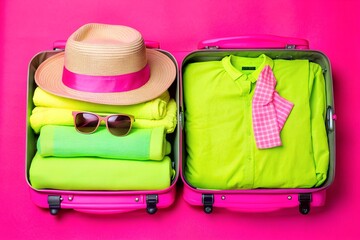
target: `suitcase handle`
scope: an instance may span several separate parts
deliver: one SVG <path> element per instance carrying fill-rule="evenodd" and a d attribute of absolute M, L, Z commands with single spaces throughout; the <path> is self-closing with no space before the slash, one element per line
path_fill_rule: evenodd
<path fill-rule="evenodd" d="M 145 39 L 145 44 L 146 48 L 155 49 L 160 49 L 160 43 L 156 41 L 146 40 Z"/>
<path fill-rule="evenodd" d="M 141 209 L 142 208 L 138 208 L 120 209 L 89 209 L 85 208 L 81 209 L 82 208 L 76 208 L 75 211 L 90 214 L 97 214 L 101 215 L 108 214 L 117 214 L 122 213 L 129 212 Z"/>
<path fill-rule="evenodd" d="M 247 36 L 242 36 L 222 38 L 210 39 L 202 41 L 198 44 L 198 49 L 309 49 L 309 44 L 307 40 L 298 38 L 283 37 L 272 35 L 245 35 Z"/>
<path fill-rule="evenodd" d="M 66 41 L 64 40 L 58 40 L 53 43 L 53 50 L 64 50 L 66 45 Z M 145 43 L 146 48 L 155 49 L 159 49 L 160 47 L 160 43 L 156 41 L 154 41 L 146 40 Z"/>
<path fill-rule="evenodd" d="M 53 45 L 53 50 L 61 50 L 65 49 L 66 41 L 64 40 L 58 40 L 54 42 Z"/>

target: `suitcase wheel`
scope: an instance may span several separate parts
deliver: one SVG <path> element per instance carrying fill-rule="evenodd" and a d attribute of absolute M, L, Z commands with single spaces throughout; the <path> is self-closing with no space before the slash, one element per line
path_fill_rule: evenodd
<path fill-rule="evenodd" d="M 59 211 L 59 209 L 51 208 L 50 209 L 50 214 L 53 215 L 57 215 Z"/>
<path fill-rule="evenodd" d="M 155 206 L 153 207 L 147 207 L 146 211 L 147 209 L 147 213 L 151 214 L 155 214 L 157 211 L 157 207 Z"/>
<path fill-rule="evenodd" d="M 208 214 L 212 213 L 213 209 L 213 207 L 211 206 L 204 206 L 204 212 Z"/>

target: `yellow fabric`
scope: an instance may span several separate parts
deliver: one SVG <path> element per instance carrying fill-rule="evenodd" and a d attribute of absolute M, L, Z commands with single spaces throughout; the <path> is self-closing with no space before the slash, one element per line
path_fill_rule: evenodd
<path fill-rule="evenodd" d="M 35 133 L 39 133 L 42 126 L 47 125 L 74 125 L 74 122 L 72 114 L 72 109 L 57 108 L 39 107 L 35 107 L 32 112 L 32 114 L 30 117 L 30 124 L 33 129 Z M 167 105 L 166 114 L 163 119 L 155 120 L 136 118 L 133 124 L 133 128 L 144 128 L 165 127 L 167 133 L 172 133 L 176 127 L 177 121 L 176 108 L 176 103 L 174 99 L 170 99 Z M 101 108 L 102 114 L 104 112 Z"/>
<path fill-rule="evenodd" d="M 317 64 L 304 60 L 273 60 L 264 55 L 254 58 L 247 58 L 232 55 L 226 57 L 219 61 L 197 62 L 189 64 L 185 68 L 183 76 L 184 86 L 186 145 L 187 157 L 185 171 L 185 178 L 194 187 L 210 189 L 240 189 L 263 188 L 308 188 L 320 186 L 326 179 L 329 162 L 329 153 L 325 123 L 326 102 L 325 89 L 325 83 L 321 67 Z M 252 126 L 252 109 L 251 104 L 258 74 L 266 64 L 271 66 L 277 80 L 276 89 L 281 96 L 294 103 L 294 107 L 281 132 L 282 146 L 269 149 L 257 149 Z M 256 71 L 242 70 L 243 68 L 254 67 Z"/>
<path fill-rule="evenodd" d="M 170 99 L 169 91 L 165 91 L 160 97 L 154 99 L 147 102 L 142 103 L 133 105 L 111 105 L 99 104 L 76 100 L 68 98 L 60 97 L 49 93 L 37 87 L 34 92 L 33 99 L 35 106 L 42 107 L 57 108 L 70 109 L 79 111 L 102 112 L 113 113 L 117 113 L 132 114 L 135 118 L 148 119 L 161 119 L 165 117 L 166 113 L 167 105 Z"/>
<path fill-rule="evenodd" d="M 162 161 L 149 161 L 114 159 L 95 158 L 87 157 L 67 158 L 47 157 L 41 157 L 40 154 L 36 154 L 32 161 L 29 172 L 29 178 L 32 186 L 37 189 L 53 189 L 76 190 L 159 190 L 169 188 L 173 172 L 171 166 L 171 162 L 170 158 L 166 156 Z"/>

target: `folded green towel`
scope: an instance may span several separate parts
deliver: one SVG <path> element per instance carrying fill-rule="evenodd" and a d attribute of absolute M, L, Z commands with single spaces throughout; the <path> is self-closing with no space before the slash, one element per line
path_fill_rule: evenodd
<path fill-rule="evenodd" d="M 29 177 L 32 187 L 39 189 L 85 190 L 158 190 L 165 189 L 170 186 L 172 170 L 171 167 L 171 161 L 169 157 L 165 157 L 162 161 L 139 161 L 95 158 L 71 158 L 71 159 L 51 157 L 41 157 L 40 154 L 36 154 L 32 161 L 29 172 Z"/>
<path fill-rule="evenodd" d="M 46 125 L 41 129 L 39 138 L 37 143 L 38 153 L 43 157 L 53 156 L 58 157 L 95 157 L 121 159 L 146 160 L 162 160 L 164 156 L 170 153 L 171 149 L 170 143 L 166 141 L 166 135 L 163 127 L 144 129 L 132 129 L 128 135 L 123 137 L 118 137 L 113 135 L 104 127 L 99 127 L 93 134 L 85 134 L 77 132 L 74 126 Z"/>
<path fill-rule="evenodd" d="M 35 133 L 39 133 L 40 129 L 45 125 L 64 125 L 73 126 L 74 122 L 72 114 L 72 111 L 77 109 L 54 108 L 42 107 L 35 107 L 32 112 L 32 114 L 30 117 L 30 124 L 33 129 Z M 133 124 L 133 128 L 152 128 L 161 126 L 165 127 L 167 133 L 172 133 L 176 127 L 177 121 L 177 108 L 175 100 L 171 99 L 167 105 L 166 115 L 163 119 L 155 120 L 136 118 L 135 116 L 135 121 Z M 100 111 L 103 113 L 106 111 Z"/>
<path fill-rule="evenodd" d="M 35 106 L 55 108 L 75 109 L 81 111 L 100 112 L 117 113 L 132 114 L 135 118 L 150 119 L 161 119 L 165 117 L 166 113 L 167 104 L 170 100 L 170 96 L 168 91 L 164 92 L 161 96 L 152 100 L 143 103 L 132 105 L 108 105 L 91 103 L 67 98 L 57 96 L 49 93 L 37 87 L 34 92 L 33 99 Z"/>

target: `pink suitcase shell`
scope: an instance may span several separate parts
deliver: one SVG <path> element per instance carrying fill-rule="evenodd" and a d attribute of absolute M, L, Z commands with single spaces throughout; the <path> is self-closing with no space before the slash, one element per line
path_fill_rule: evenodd
<path fill-rule="evenodd" d="M 242 190 L 210 190 L 198 189 L 190 185 L 187 181 L 184 175 L 184 169 L 186 162 L 186 157 L 184 124 L 186 124 L 186 119 L 184 119 L 184 108 L 182 84 L 180 84 L 180 120 L 179 125 L 181 129 L 180 137 L 181 149 L 180 155 L 181 167 L 180 172 L 184 185 L 183 199 L 191 205 L 198 206 L 202 206 L 205 213 L 211 213 L 214 208 L 225 208 L 231 210 L 245 212 L 260 212 L 273 211 L 285 208 L 298 207 L 300 212 L 303 214 L 309 213 L 311 207 L 323 206 L 325 202 L 326 190 L 333 182 L 335 173 L 335 119 L 332 80 L 330 63 L 327 57 L 323 53 L 316 51 L 308 50 L 308 41 L 303 39 L 281 37 L 269 35 L 254 35 L 229 38 L 223 38 L 201 41 L 198 46 L 199 50 L 191 53 L 185 57 L 182 63 L 182 69 L 188 62 L 215 59 L 222 57 L 235 52 L 238 54 L 251 52 L 256 53 L 263 53 L 282 58 L 297 57 L 306 58 L 319 64 L 322 66 L 326 82 L 327 104 L 327 119 L 326 123 L 330 155 L 330 163 L 328 177 L 325 183 L 320 188 L 302 189 L 264 189 Z"/>
<path fill-rule="evenodd" d="M 175 160 L 173 168 L 176 172 L 175 176 L 169 188 L 163 190 L 145 191 L 73 191 L 51 190 L 38 190 L 33 188 L 29 182 L 28 173 L 31 161 L 36 151 L 36 136 L 30 126 L 28 120 L 34 107 L 32 99 L 34 90 L 36 86 L 34 79 L 34 73 L 41 62 L 64 49 L 65 41 L 58 41 L 54 43 L 54 50 L 41 52 L 35 55 L 29 63 L 28 80 L 27 107 L 26 168 L 26 180 L 29 188 L 32 201 L 38 206 L 42 208 L 49 208 L 51 214 L 56 215 L 60 209 L 73 209 L 81 212 L 101 214 L 109 214 L 127 212 L 141 209 L 145 209 L 150 214 L 154 214 L 158 208 L 167 208 L 174 202 L 176 193 L 176 183 L 179 176 L 178 152 L 179 140 L 179 127 L 171 135 L 172 153 L 171 157 Z M 178 80 L 176 79 L 169 90 L 172 97 L 178 102 Z M 148 48 L 159 49 L 159 43 L 151 41 L 145 41 Z M 176 61 L 170 53 L 160 50 L 173 60 L 175 65 L 177 65 Z"/>

